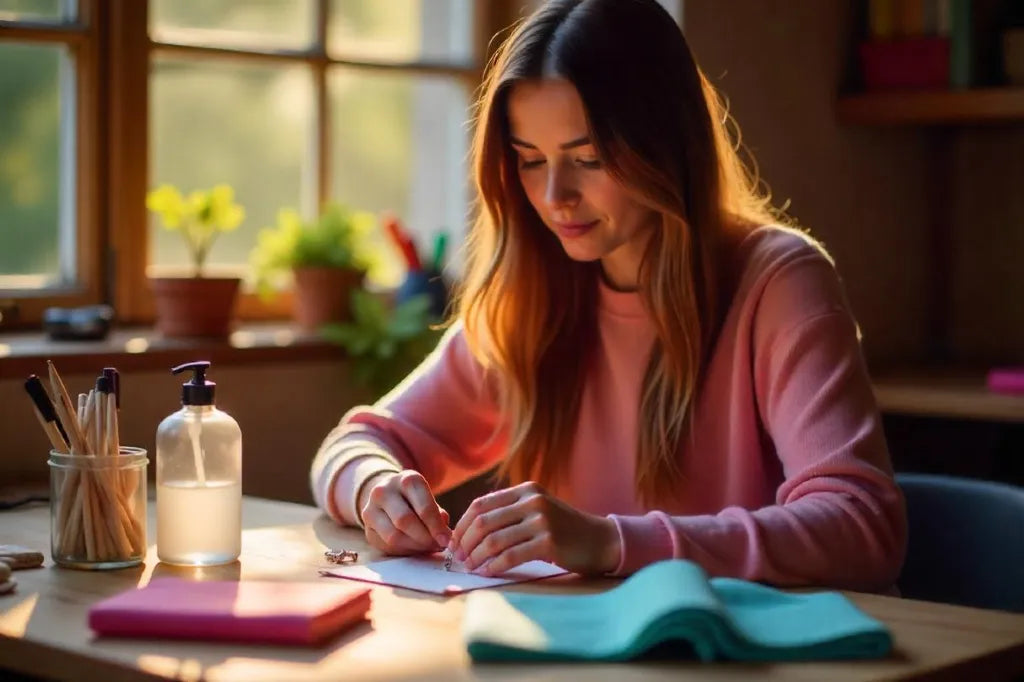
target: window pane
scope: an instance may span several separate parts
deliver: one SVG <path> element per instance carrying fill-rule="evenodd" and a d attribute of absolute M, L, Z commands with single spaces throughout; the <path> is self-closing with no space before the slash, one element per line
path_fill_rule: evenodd
<path fill-rule="evenodd" d="M 34 22 L 51 22 L 72 21 L 77 15 L 77 0 L 0 0 L 0 20 Z"/>
<path fill-rule="evenodd" d="M 335 58 L 371 61 L 404 62 L 436 62 L 460 65 L 470 65 L 474 62 L 473 35 L 473 2 L 467 0 L 331 0 L 328 30 L 328 43 L 331 56 Z"/>
<path fill-rule="evenodd" d="M 73 279 L 74 253 L 72 227 L 69 222 L 62 250 L 61 229 L 62 218 L 72 212 L 61 210 L 62 184 L 69 187 L 74 165 L 71 156 L 63 166 L 66 177 L 62 177 L 61 155 L 70 154 L 71 142 L 61 132 L 74 129 L 70 97 L 62 98 L 62 82 L 71 82 L 71 71 L 65 48 L 0 42 L 0 116 L 0 288 L 39 287 Z M 66 119 L 62 121 L 62 110 L 66 110 Z"/>
<path fill-rule="evenodd" d="M 447 229 L 454 245 L 459 245 L 466 232 L 467 198 L 468 95 L 461 83 L 453 78 L 358 71 L 337 67 L 330 72 L 329 83 L 332 111 L 332 196 L 356 208 L 377 211 L 394 210 L 415 237 L 423 258 L 430 255 L 430 242 L 441 228 Z"/>
<path fill-rule="evenodd" d="M 290 49 L 301 50 L 309 48 L 314 42 L 314 12 L 316 0 L 261 0 L 257 3 L 250 0 L 192 0 L 185 2 L 178 0 L 151 0 L 150 31 L 154 40 L 177 43 L 218 47 L 260 49 Z"/>
<path fill-rule="evenodd" d="M 280 207 L 315 205 L 312 77 L 306 65 L 284 66 L 222 61 L 201 61 L 161 58 L 154 61 L 151 83 L 151 186 L 172 182 L 183 192 L 208 188 L 223 182 L 234 187 L 236 199 L 246 210 L 246 218 L 236 230 L 221 234 L 210 252 L 208 266 L 212 273 L 220 267 L 245 265 L 259 229 L 272 224 Z M 187 267 L 190 263 L 181 234 L 163 229 L 153 216 L 150 225 L 150 262 L 158 272 L 161 266 Z"/>

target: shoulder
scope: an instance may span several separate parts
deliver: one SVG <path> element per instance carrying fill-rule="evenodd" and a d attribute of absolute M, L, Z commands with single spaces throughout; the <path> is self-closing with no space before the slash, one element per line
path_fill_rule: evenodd
<path fill-rule="evenodd" d="M 736 256 L 740 271 L 734 304 L 742 314 L 751 318 L 756 336 L 766 337 L 784 333 L 820 316 L 834 314 L 852 316 L 835 263 L 822 244 L 806 233 L 782 226 L 769 225 L 754 229 L 741 243 Z"/>
<path fill-rule="evenodd" d="M 753 229 L 739 244 L 737 258 L 743 280 L 755 279 L 772 276 L 780 270 L 800 261 L 809 261 L 824 264 L 834 269 L 834 262 L 822 244 L 805 232 L 793 228 L 777 225 L 765 225 Z"/>

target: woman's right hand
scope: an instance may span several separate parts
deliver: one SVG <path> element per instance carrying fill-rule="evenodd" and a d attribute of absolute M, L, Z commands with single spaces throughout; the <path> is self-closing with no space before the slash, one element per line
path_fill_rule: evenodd
<path fill-rule="evenodd" d="M 400 473 L 384 472 L 371 477 L 361 488 L 358 502 L 367 540 L 373 547 L 388 554 L 404 555 L 438 551 L 446 547 L 451 536 L 448 513 L 438 505 L 424 477 L 418 471 L 406 470 Z"/>

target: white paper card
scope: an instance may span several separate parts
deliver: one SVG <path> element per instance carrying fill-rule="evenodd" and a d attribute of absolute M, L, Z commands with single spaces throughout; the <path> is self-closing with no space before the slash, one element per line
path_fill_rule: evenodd
<path fill-rule="evenodd" d="M 529 561 L 499 576 L 489 577 L 468 572 L 458 561 L 454 563 L 451 570 L 445 571 L 442 564 L 442 555 L 439 553 L 431 556 L 403 557 L 381 560 L 362 565 L 352 565 L 320 570 L 321 575 L 338 577 L 437 594 L 450 595 L 478 589 L 536 580 L 565 574 L 569 572 L 551 563 L 540 561 Z"/>

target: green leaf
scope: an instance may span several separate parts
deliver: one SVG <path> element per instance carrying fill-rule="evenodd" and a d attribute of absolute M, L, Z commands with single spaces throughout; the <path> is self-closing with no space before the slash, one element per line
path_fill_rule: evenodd
<path fill-rule="evenodd" d="M 373 265 L 379 266 L 381 259 L 375 243 L 381 241 L 376 216 L 368 212 L 354 210 L 339 202 L 326 202 L 317 217 L 311 220 L 303 220 L 292 208 L 279 211 L 276 224 L 265 230 L 278 239 L 262 238 L 250 254 L 250 261 L 258 280 L 268 280 L 277 272 L 289 272 L 294 266 L 320 266 L 355 269 L 364 272 Z"/>
<path fill-rule="evenodd" d="M 353 291 L 351 302 L 355 320 L 362 326 L 374 327 L 380 329 L 384 328 L 388 316 L 388 312 L 385 304 L 380 298 L 361 289 L 357 289 Z"/>
<path fill-rule="evenodd" d="M 357 355 L 362 355 L 367 353 L 370 349 L 374 347 L 374 337 L 362 329 L 350 338 L 346 346 L 350 353 Z"/>
<path fill-rule="evenodd" d="M 397 349 L 397 343 L 392 339 L 381 339 L 377 344 L 377 356 L 385 359 L 393 358 Z"/>
<path fill-rule="evenodd" d="M 353 290 L 351 299 L 353 318 L 351 322 L 328 325 L 323 328 L 324 338 L 344 346 L 351 357 L 353 380 L 371 389 L 376 397 L 382 395 L 407 376 L 435 347 L 442 334 L 441 330 L 430 327 L 437 321 L 429 312 L 430 302 L 429 296 L 423 295 L 412 298 L 392 308 L 386 299 L 362 289 Z"/>
<path fill-rule="evenodd" d="M 320 330 L 320 335 L 327 341 L 341 345 L 347 346 L 359 329 L 353 325 L 344 323 L 332 323 L 323 326 Z"/>

